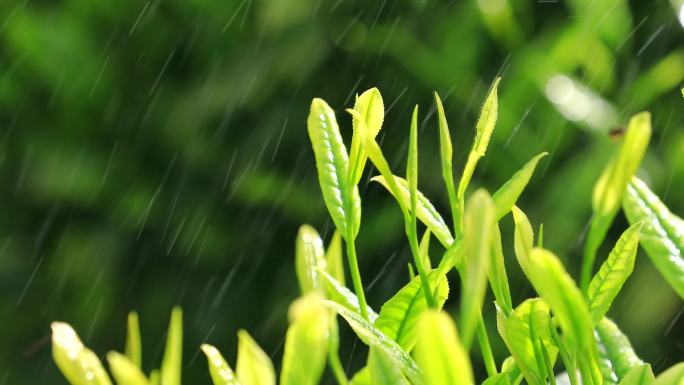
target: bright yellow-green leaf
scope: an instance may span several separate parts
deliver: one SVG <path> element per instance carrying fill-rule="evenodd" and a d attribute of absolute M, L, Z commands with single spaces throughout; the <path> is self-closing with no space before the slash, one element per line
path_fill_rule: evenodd
<path fill-rule="evenodd" d="M 650 113 L 643 112 L 631 117 L 622 143 L 616 155 L 609 163 L 598 180 L 593 190 L 592 205 L 594 214 L 587 237 L 582 272 L 581 286 L 583 290 L 587 289 L 592 273 L 596 252 L 603 241 L 612 222 L 619 208 L 628 183 L 636 172 L 647 149 L 652 130 Z"/>
<path fill-rule="evenodd" d="M 428 307 L 424 291 L 422 288 L 420 277 L 415 277 L 383 305 L 378 318 L 374 324 L 380 330 L 388 337 L 394 340 L 406 351 L 410 352 L 415 344 L 416 338 L 416 325 L 419 317 Z M 449 294 L 449 286 L 445 275 L 439 274 L 439 271 L 432 271 L 428 277 L 431 291 L 435 293 L 435 297 L 438 307 L 441 309 Z"/>
<path fill-rule="evenodd" d="M 556 256 L 548 250 L 536 248 L 530 253 L 530 279 L 535 289 L 549 305 L 559 322 L 563 331 L 563 335 L 571 349 L 577 353 L 578 365 L 582 375 L 584 385 L 600 385 L 602 380 L 598 369 L 597 362 L 598 353 L 593 334 L 592 322 L 590 312 L 581 292 Z"/>
<path fill-rule="evenodd" d="M 328 348 L 329 315 L 327 309 L 323 306 L 319 297 L 313 293 L 294 302 L 290 308 L 290 325 L 287 332 L 280 381 L 280 385 L 317 385 L 324 370 Z"/>
<path fill-rule="evenodd" d="M 658 375 L 656 379 L 651 385 L 684 385 L 684 361 L 671 367 L 662 373 Z"/>
<path fill-rule="evenodd" d="M 608 257 L 590 283 L 587 295 L 591 314 L 595 325 L 602 319 L 609 309 L 611 304 L 632 272 L 634 265 L 639 239 L 639 235 L 641 227 L 641 223 L 636 223 L 626 230 L 619 239 Z"/>
<path fill-rule="evenodd" d="M 275 373 L 272 362 L 269 357 L 258 345 L 246 331 L 240 330 L 238 333 L 238 351 L 236 367 L 236 371 L 237 377 L 241 385 L 275 385 L 276 381 Z"/>
<path fill-rule="evenodd" d="M 85 348 L 77 334 L 70 325 L 60 322 L 53 322 L 51 326 L 52 330 L 52 353 L 54 361 L 67 380 L 73 385 L 111 385 L 111 381 L 98 358 L 91 350 Z"/>
<path fill-rule="evenodd" d="M 620 382 L 619 385 L 651 385 L 655 381 L 655 377 L 650 364 L 642 364 L 631 369 L 624 377 Z"/>
<path fill-rule="evenodd" d="M 534 246 L 534 236 L 533 229 L 527 217 L 522 210 L 515 206 L 512 209 L 515 225 L 514 240 L 514 248 L 517 260 L 524 274 L 529 278 L 530 253 Z"/>
<path fill-rule="evenodd" d="M 335 278 L 343 287 L 345 284 L 345 276 L 343 255 L 341 237 L 339 231 L 336 230 L 333 235 L 326 251 L 325 259 L 326 259 L 327 270 L 332 277 Z"/>
<path fill-rule="evenodd" d="M 369 351 L 368 365 L 370 381 L 369 384 L 378 385 L 409 385 L 402 374 L 399 368 L 384 350 L 371 348 Z"/>
<path fill-rule="evenodd" d="M 344 318 L 357 335 L 361 341 L 370 347 L 383 350 L 400 369 L 405 376 L 415 385 L 423 385 L 421 372 L 412 357 L 395 342 L 367 320 L 366 320 L 357 312 L 352 311 L 345 307 L 333 301 L 324 301 L 325 305 Z"/>
<path fill-rule="evenodd" d="M 109 352 L 107 358 L 112 374 L 117 384 L 122 385 L 148 385 L 149 383 L 146 377 L 135 363 L 125 355 L 115 352 Z"/>
<path fill-rule="evenodd" d="M 501 78 L 496 78 L 490 89 L 489 93 L 482 106 L 481 113 L 476 126 L 476 132 L 474 142 L 458 186 L 458 198 L 460 202 L 464 201 L 465 192 L 469 184 L 479 159 L 484 156 L 496 123 L 498 111 L 498 84 Z"/>
<path fill-rule="evenodd" d="M 418 219 L 422 221 L 430 230 L 440 242 L 443 246 L 448 248 L 454 241 L 449 228 L 441 216 L 437 211 L 429 200 L 418 190 L 417 197 L 416 215 Z M 405 179 L 397 176 L 392 176 L 399 193 L 398 197 L 393 191 L 385 176 L 381 175 L 371 179 L 381 184 L 390 191 L 403 207 L 410 209 L 410 193 L 408 183 Z"/>
<path fill-rule="evenodd" d="M 338 282 L 328 273 L 322 272 L 321 277 L 324 285 L 327 298 L 352 311 L 361 314 L 360 309 L 359 301 L 356 295 L 347 288 Z M 370 322 L 373 324 L 378 317 L 378 314 L 369 306 L 367 306 L 367 312 Z"/>
<path fill-rule="evenodd" d="M 434 95 L 436 107 L 438 115 L 440 142 L 440 151 L 442 171 L 442 176 L 446 186 L 452 212 L 453 220 L 456 223 L 460 223 L 458 207 L 458 200 L 454 183 L 453 168 L 453 157 L 452 142 L 442 102 L 436 91 Z"/>
<path fill-rule="evenodd" d="M 217 348 L 208 344 L 201 345 L 201 349 L 207 358 L 210 375 L 214 385 L 240 385 L 235 374 Z"/>
<path fill-rule="evenodd" d="M 127 332 L 125 350 L 126 356 L 139 368 L 141 367 L 142 359 L 142 348 L 138 315 L 135 311 L 128 314 L 127 325 Z"/>
<path fill-rule="evenodd" d="M 424 373 L 425 385 L 470 385 L 474 383 L 471 364 L 466 350 L 461 343 L 454 323 L 446 313 L 428 309 L 420 318 L 418 326 L 418 338 L 415 350 L 415 357 Z"/>
<path fill-rule="evenodd" d="M 494 193 L 492 197 L 496 210 L 496 218 L 497 220 L 501 218 L 511 211 L 517 200 L 527 185 L 538 163 L 543 157 L 549 153 L 543 152 L 534 157 L 529 161 L 518 171 L 503 185 Z"/>
<path fill-rule="evenodd" d="M 181 385 L 182 347 L 183 332 L 182 327 L 182 311 L 179 307 L 175 307 L 172 311 L 169 327 L 167 333 L 167 339 L 165 351 L 160 372 L 161 378 L 161 385 Z"/>
<path fill-rule="evenodd" d="M 506 373 L 499 373 L 494 375 L 487 378 L 482 384 L 483 385 L 510 385 L 509 375 Z"/>
<path fill-rule="evenodd" d="M 413 223 L 415 223 L 418 197 L 417 193 L 418 189 L 418 153 L 417 122 L 418 106 L 416 105 L 413 112 L 411 123 L 409 139 L 409 146 L 406 173 L 406 179 L 409 191 L 409 206 Z"/>
<path fill-rule="evenodd" d="M 357 372 L 353 377 L 350 382 L 350 385 L 374 385 L 371 379 L 370 375 L 370 371 L 368 367 L 368 365 Z"/>
<path fill-rule="evenodd" d="M 466 205 L 463 233 L 466 253 L 465 264 L 462 270 L 463 276 L 463 287 L 461 297 L 461 319 L 460 326 L 465 348 L 470 347 L 475 332 L 484 298 L 486 292 L 492 242 L 491 241 L 492 228 L 495 223 L 495 209 L 490 195 L 485 190 L 480 189 L 471 196 Z"/>
<path fill-rule="evenodd" d="M 491 287 L 498 305 L 500 306 L 506 315 L 510 314 L 512 307 L 512 303 L 509 285 L 505 265 L 505 261 L 503 253 L 500 230 L 498 224 L 493 225 L 492 238 L 492 244 L 490 252 L 490 266 L 488 275 Z"/>
<path fill-rule="evenodd" d="M 616 385 L 634 368 L 645 363 L 637 357 L 628 339 L 610 319 L 604 318 L 596 325 L 595 332 L 595 336 L 598 344 L 599 354 L 599 364 L 605 385 Z"/>
<path fill-rule="evenodd" d="M 296 241 L 295 254 L 295 265 L 298 282 L 299 282 L 300 290 L 303 295 L 311 292 L 323 290 L 320 280 L 320 271 L 326 271 L 326 263 L 323 243 L 317 231 L 312 227 L 308 225 L 302 225 L 299 230 Z"/>
<path fill-rule="evenodd" d="M 630 223 L 644 222 L 641 232 L 641 244 L 660 273 L 678 294 L 684 299 L 684 221 L 679 217 L 671 212 L 649 188 L 646 184 L 637 178 L 634 178 L 628 187 L 624 199 L 623 205 L 625 213 Z"/>
<path fill-rule="evenodd" d="M 347 177 L 349 164 L 347 151 L 340 134 L 338 125 L 333 111 L 323 99 L 316 98 L 312 102 L 308 119 L 308 132 L 315 155 L 320 186 L 326 206 L 336 227 L 346 239 L 350 234 L 347 226 L 352 226 L 352 236 L 356 236 L 360 225 L 361 207 L 360 199 L 357 186 L 350 188 Z"/>
<path fill-rule="evenodd" d="M 419 252 L 422 263 L 426 270 L 432 270 L 432 264 L 429 255 L 429 249 L 431 232 L 428 228 L 423 235 L 419 247 Z"/>
<path fill-rule="evenodd" d="M 358 114 L 361 119 L 353 119 L 353 132 L 352 143 L 350 151 L 350 162 L 349 179 L 352 185 L 357 185 L 360 181 L 367 159 L 367 155 L 365 149 L 365 138 L 375 139 L 381 128 L 384 118 L 384 106 L 382 96 L 377 88 L 373 88 L 366 91 L 357 97 L 355 102 L 354 109 Z"/>
<path fill-rule="evenodd" d="M 160 385 L 161 383 L 160 376 L 160 371 L 157 369 L 153 370 L 152 370 L 149 377 L 149 381 L 150 385 Z"/>

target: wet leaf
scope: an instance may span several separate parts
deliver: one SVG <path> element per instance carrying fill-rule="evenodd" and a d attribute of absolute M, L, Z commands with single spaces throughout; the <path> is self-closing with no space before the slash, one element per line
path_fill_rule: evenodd
<path fill-rule="evenodd" d="M 53 322 L 51 326 L 52 330 L 52 353 L 53 359 L 65 378 L 73 385 L 111 385 L 111 381 L 98 358 L 91 350 L 85 348 L 77 334 L 70 325 L 60 322 Z"/>
<path fill-rule="evenodd" d="M 169 325 L 167 333 L 167 338 L 165 351 L 160 372 L 161 385 L 181 385 L 182 347 L 183 332 L 182 327 L 182 311 L 179 307 L 175 307 L 172 311 Z"/>
<path fill-rule="evenodd" d="M 352 185 L 357 185 L 362 175 L 367 160 L 367 156 L 365 148 L 365 138 L 375 139 L 381 129 L 384 118 L 384 104 L 381 94 L 377 88 L 373 88 L 364 92 L 356 98 L 354 109 L 359 115 L 363 121 L 363 125 L 359 119 L 353 119 L 353 134 L 349 160 L 351 167 L 349 171 L 349 180 Z"/>
<path fill-rule="evenodd" d="M 651 385 L 684 385 L 684 362 L 676 364 L 657 376 L 656 380 Z"/>
<path fill-rule="evenodd" d="M 378 385 L 409 385 L 402 374 L 400 369 L 395 364 L 393 360 L 389 357 L 385 351 L 371 348 L 369 352 L 368 367 L 370 380 L 369 384 Z"/>
<path fill-rule="evenodd" d="M 135 311 L 128 314 L 127 325 L 127 332 L 125 350 L 126 356 L 139 368 L 141 367 L 142 359 L 142 352 L 140 331 L 138 315 Z"/>
<path fill-rule="evenodd" d="M 214 385 L 240 385 L 234 373 L 217 348 L 208 344 L 201 345 L 201 349 L 207 358 L 210 375 Z"/>
<path fill-rule="evenodd" d="M 241 385 L 275 385 L 276 382 L 274 369 L 271 361 L 269 357 L 258 345 L 246 331 L 240 330 L 238 333 L 238 351 L 236 369 L 237 377 Z"/>
<path fill-rule="evenodd" d="M 359 301 L 357 297 L 354 293 L 344 286 L 343 286 L 327 273 L 322 272 L 321 275 L 326 292 L 326 298 L 327 298 L 352 311 L 361 314 L 360 309 Z M 378 317 L 378 314 L 369 306 L 367 306 L 367 310 L 370 322 L 374 323 Z"/>
<path fill-rule="evenodd" d="M 319 275 L 319 271 L 326 271 L 326 262 L 322 239 L 316 230 L 312 227 L 308 225 L 302 225 L 299 230 L 296 241 L 295 254 L 295 265 L 297 277 L 302 295 L 318 291 L 322 292 L 323 290 Z"/>
<path fill-rule="evenodd" d="M 136 364 L 125 355 L 115 352 L 110 352 L 107 357 L 112 374 L 117 384 L 122 385 L 148 385 L 149 383 L 147 379 Z"/>
<path fill-rule="evenodd" d="M 434 93 L 435 103 L 438 115 L 440 146 L 440 152 L 442 172 L 442 176 L 446 187 L 452 212 L 453 220 L 456 223 L 460 223 L 460 218 L 458 218 L 458 200 L 454 183 L 453 168 L 453 155 L 452 142 L 445 114 L 441 99 L 435 91 Z"/>
<path fill-rule="evenodd" d="M 345 278 L 344 261 L 341 238 L 339 231 L 336 230 L 333 235 L 325 255 L 327 270 L 332 277 L 335 278 L 343 287 L 345 284 Z"/>
<path fill-rule="evenodd" d="M 619 385 L 650 385 L 655 381 L 655 377 L 651 368 L 651 364 L 642 364 L 631 369 L 620 382 Z"/>
<path fill-rule="evenodd" d="M 514 206 L 512 211 L 515 224 L 514 241 L 514 248 L 517 260 L 526 277 L 530 278 L 529 268 L 530 262 L 530 254 L 534 246 L 534 236 L 533 229 L 527 217 L 522 210 L 515 206 Z"/>

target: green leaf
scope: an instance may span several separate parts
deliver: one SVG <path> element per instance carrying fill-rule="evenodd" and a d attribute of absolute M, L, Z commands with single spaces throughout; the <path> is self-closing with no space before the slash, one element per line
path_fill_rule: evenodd
<path fill-rule="evenodd" d="M 299 230 L 296 241 L 295 254 L 295 267 L 301 293 L 302 295 L 323 290 L 320 282 L 319 271 L 326 271 L 326 261 L 324 255 L 324 249 L 322 240 L 316 230 L 312 227 L 308 225 L 302 225 Z"/>
<path fill-rule="evenodd" d="M 477 325 L 487 286 L 491 248 L 492 244 L 491 239 L 492 228 L 495 223 L 495 209 L 490 195 L 484 190 L 480 189 L 473 194 L 468 201 L 464 217 L 464 239 L 466 254 L 465 264 L 462 270 L 463 276 L 463 287 L 461 297 L 461 330 L 465 347 L 470 348 Z"/>
<path fill-rule="evenodd" d="M 526 277 L 530 278 L 529 268 L 530 262 L 530 254 L 534 246 L 534 236 L 533 229 L 527 217 L 522 210 L 515 206 L 512 209 L 515 225 L 514 240 L 514 248 L 517 260 Z"/>
<path fill-rule="evenodd" d="M 211 378 L 214 385 L 240 385 L 233 371 L 227 363 L 217 348 L 208 344 L 201 345 L 201 349 L 207 358 Z"/>
<path fill-rule="evenodd" d="M 420 242 L 419 248 L 419 252 L 422 263 L 426 270 L 432 270 L 432 264 L 429 255 L 429 248 L 431 236 L 431 232 L 428 228 L 423 235 Z"/>
<path fill-rule="evenodd" d="M 529 385 L 546 385 L 547 373 L 541 346 L 543 343 L 549 355 L 552 365 L 555 360 L 558 350 L 553 343 L 550 333 L 551 322 L 549 306 L 542 300 L 538 298 L 526 300 L 515 309 L 509 317 L 500 320 L 500 332 L 505 343 L 521 370 Z"/>
<path fill-rule="evenodd" d="M 496 123 L 498 111 L 498 85 L 501 78 L 496 78 L 490 89 L 489 93 L 484 102 L 482 107 L 480 116 L 476 125 L 476 132 L 474 142 L 458 186 L 458 196 L 459 202 L 463 202 L 466 190 L 469 184 L 479 159 L 484 156 Z"/>
<path fill-rule="evenodd" d="M 510 212 L 519 197 L 527 185 L 539 161 L 549 153 L 544 152 L 537 155 L 530 160 L 493 194 L 492 198 L 496 209 L 496 219 L 497 221 Z"/>
<path fill-rule="evenodd" d="M 326 298 L 327 298 L 352 311 L 361 314 L 358 297 L 351 291 L 349 289 L 342 285 L 330 275 L 325 272 L 321 272 L 321 275 L 326 292 Z M 369 306 L 367 306 L 367 311 L 370 323 L 374 323 L 378 317 L 378 314 Z"/>
<path fill-rule="evenodd" d="M 160 385 L 161 382 L 160 377 L 160 373 L 158 369 L 153 369 L 155 370 L 152 370 L 149 377 L 149 381 L 150 385 Z"/>
<path fill-rule="evenodd" d="M 453 168 L 453 157 L 452 142 L 444 110 L 441 99 L 435 91 L 434 93 L 435 103 L 438 114 L 440 143 L 440 151 L 442 171 L 442 176 L 446 186 L 452 213 L 454 224 L 460 223 L 461 219 L 458 217 L 459 213 L 458 208 L 458 200 L 454 183 Z"/>
<path fill-rule="evenodd" d="M 499 373 L 494 375 L 487 378 L 482 384 L 483 385 L 510 385 L 509 375 L 506 373 Z"/>
<path fill-rule="evenodd" d="M 637 178 L 634 178 L 628 187 L 624 199 L 623 205 L 625 213 L 630 223 L 644 222 L 641 232 L 641 244 L 660 273 L 679 295 L 684 299 L 684 221 L 679 217 L 673 214 L 647 186 L 646 184 Z"/>
<path fill-rule="evenodd" d="M 416 360 L 424 371 L 425 385 L 470 385 L 474 383 L 471 364 L 466 350 L 460 342 L 457 330 L 453 322 L 446 313 L 432 310 L 423 313 L 418 325 L 418 339 L 415 351 Z"/>
<path fill-rule="evenodd" d="M 125 355 L 115 352 L 109 352 L 107 358 L 112 374 L 117 384 L 122 385 L 147 385 L 149 384 L 148 380 L 135 363 Z"/>
<path fill-rule="evenodd" d="M 416 105 L 414 109 L 411 121 L 409 145 L 406 174 L 406 178 L 409 190 L 410 211 L 413 222 L 415 224 L 417 203 L 418 197 L 417 193 L 418 189 L 418 153 L 417 124 L 418 106 Z"/>
<path fill-rule="evenodd" d="M 161 385 L 181 385 L 182 348 L 182 340 L 183 336 L 182 323 L 182 311 L 179 307 L 175 307 L 172 311 L 167 336 L 166 346 L 160 373 Z"/>
<path fill-rule="evenodd" d="M 247 332 L 243 330 L 238 330 L 238 351 L 236 367 L 236 372 L 240 385 L 275 385 L 275 372 L 271 361 L 269 357 L 258 345 Z"/>
<path fill-rule="evenodd" d="M 353 377 L 350 382 L 350 385 L 374 385 L 371 379 L 370 374 L 370 369 L 366 366 L 357 372 Z"/>
<path fill-rule="evenodd" d="M 641 223 L 636 223 L 627 229 L 621 236 L 608 257 L 590 283 L 587 295 L 591 314 L 595 325 L 602 319 L 609 309 L 613 301 L 632 272 L 634 265 L 639 239 L 639 235 L 641 227 Z"/>
<path fill-rule="evenodd" d="M 355 312 L 333 301 L 324 301 L 325 305 L 344 318 L 357 335 L 364 343 L 370 347 L 383 350 L 400 369 L 405 376 L 415 385 L 422 385 L 422 376 L 418 367 L 413 358 L 394 341 L 372 324 L 366 320 L 357 312 Z"/>
<path fill-rule="evenodd" d="M 365 149 L 365 138 L 374 139 L 381 129 L 384 118 L 384 106 L 382 96 L 377 88 L 373 88 L 366 91 L 356 98 L 354 109 L 359 115 L 363 122 L 358 119 L 353 119 L 353 130 L 352 143 L 350 151 L 350 163 L 352 166 L 349 172 L 349 180 L 352 185 L 357 185 L 362 175 L 367 159 L 367 155 Z"/>
<path fill-rule="evenodd" d="M 98 358 L 91 350 L 85 348 L 77 334 L 70 325 L 60 322 L 53 322 L 51 326 L 52 330 L 52 353 L 53 359 L 65 378 L 73 385 L 111 385 L 111 381 Z"/>
<path fill-rule="evenodd" d="M 596 252 L 603 241 L 611 224 L 618 210 L 628 183 L 635 173 L 646 151 L 651 134 L 651 117 L 649 112 L 642 112 L 632 117 L 629 122 L 623 142 L 615 157 L 608 164 L 594 187 L 592 201 L 592 206 L 594 214 L 588 234 L 585 246 L 585 252 L 582 270 L 581 285 L 583 291 L 587 289 L 591 275 Z"/>
<path fill-rule="evenodd" d="M 415 277 L 407 285 L 402 288 L 382 306 L 379 316 L 375 322 L 374 325 L 388 337 L 397 342 L 405 351 L 410 352 L 415 344 L 416 338 L 416 325 L 419 317 L 428 307 L 424 292 L 422 289 L 420 277 Z M 432 271 L 428 277 L 431 290 L 436 293 L 435 297 L 439 308 L 441 308 L 448 297 L 449 291 L 449 286 L 445 275 L 440 274 L 436 271 Z"/>
<path fill-rule="evenodd" d="M 556 256 L 548 250 L 536 248 L 530 253 L 530 279 L 535 289 L 549 305 L 559 322 L 563 330 L 565 339 L 572 350 L 576 352 L 580 371 L 582 375 L 584 385 L 601 384 L 601 379 L 597 364 L 598 353 L 593 334 L 592 322 L 590 312 L 581 292 Z"/>
<path fill-rule="evenodd" d="M 141 367 L 142 357 L 142 348 L 138 315 L 135 311 L 128 314 L 127 325 L 127 332 L 125 350 L 126 356 L 139 368 Z"/>
<path fill-rule="evenodd" d="M 452 244 L 454 240 L 448 227 L 441 216 L 437 211 L 429 200 L 418 190 L 417 197 L 416 215 L 431 231 L 444 247 L 448 248 Z M 381 184 L 399 201 L 402 206 L 410 209 L 410 193 L 407 181 L 401 177 L 392 176 L 399 192 L 399 197 L 394 193 L 385 176 L 381 175 L 371 179 Z"/>
<path fill-rule="evenodd" d="M 287 331 L 280 380 L 280 385 L 317 385 L 322 375 L 325 366 L 328 347 L 329 316 L 326 308 L 321 304 L 320 299 L 313 293 L 312 295 L 301 298 L 294 302 L 290 308 L 290 326 Z"/>
<path fill-rule="evenodd" d="M 348 174 L 348 157 L 346 148 L 341 137 L 335 115 L 333 111 L 323 99 L 316 98 L 312 102 L 308 119 L 308 132 L 315 155 L 318 172 L 319 182 L 326 206 L 336 227 L 346 239 L 349 235 L 348 226 L 353 226 L 351 234 L 355 237 L 360 226 L 361 204 L 357 186 L 350 188 L 347 178 Z"/>
<path fill-rule="evenodd" d="M 491 259 L 488 277 L 497 302 L 504 312 L 505 315 L 509 315 L 512 309 L 512 302 L 505 265 L 505 261 L 503 253 L 500 230 L 498 224 L 493 225 L 492 238 L 492 242 L 493 242 L 490 253 Z"/>
<path fill-rule="evenodd" d="M 655 377 L 651 368 L 651 364 L 644 364 L 634 367 L 627 373 L 619 384 L 620 385 L 651 385 L 655 381 Z"/>
<path fill-rule="evenodd" d="M 343 287 L 345 284 L 345 276 L 343 255 L 341 237 L 339 231 L 336 230 L 332 237 L 325 255 L 327 270 L 332 277 L 335 278 Z"/>
<path fill-rule="evenodd" d="M 614 385 L 619 383 L 627 374 L 630 370 L 645 363 L 637 357 L 628 339 L 610 319 L 604 318 L 596 325 L 595 332 L 595 336 L 598 344 L 599 354 L 599 364 L 605 385 Z"/>
<path fill-rule="evenodd" d="M 395 364 L 391 357 L 383 350 L 371 348 L 369 352 L 368 365 L 370 381 L 369 384 L 378 385 L 409 385 L 402 374 L 400 369 Z"/>
<path fill-rule="evenodd" d="M 652 384 L 653 385 L 684 385 L 684 362 L 676 364 L 660 374 Z"/>

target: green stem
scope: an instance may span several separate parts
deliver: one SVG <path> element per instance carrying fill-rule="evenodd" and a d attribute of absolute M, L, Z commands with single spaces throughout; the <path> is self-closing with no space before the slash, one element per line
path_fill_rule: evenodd
<path fill-rule="evenodd" d="M 480 313 L 477 327 L 476 332 L 479 344 L 485 365 L 486 370 L 489 377 L 493 376 L 497 374 L 497 368 L 488 337 L 486 329 L 481 313 Z"/>
<path fill-rule="evenodd" d="M 329 363 L 330 368 L 335 378 L 338 385 L 347 385 L 348 381 L 343 367 L 340 360 L 338 350 L 335 343 L 334 345 L 331 340 L 331 342 L 329 345 L 328 357 Z"/>
<path fill-rule="evenodd" d="M 580 287 L 583 292 L 586 293 L 588 289 L 592 274 L 593 266 L 594 262 L 596 258 L 596 247 L 594 247 L 592 243 L 587 243 L 584 250 L 580 283 Z"/>
<path fill-rule="evenodd" d="M 348 259 L 354 290 L 357 297 L 358 297 L 360 310 L 362 316 L 365 320 L 369 320 L 367 305 L 359 269 L 355 247 L 355 242 L 352 227 L 348 226 L 349 229 L 346 242 Z"/>
<path fill-rule="evenodd" d="M 550 328 L 552 338 L 558 347 L 559 348 L 559 352 L 569 378 L 571 385 L 580 385 L 578 381 L 577 374 L 577 370 L 572 359 L 566 349 L 564 344 L 557 331 L 555 326 L 552 325 Z"/>
<path fill-rule="evenodd" d="M 417 235 L 417 221 L 415 216 L 412 216 L 411 219 L 405 217 L 406 231 L 409 241 L 410 246 L 425 295 L 428 307 L 433 309 L 437 308 L 437 304 L 430 288 L 428 278 L 420 254 Z"/>

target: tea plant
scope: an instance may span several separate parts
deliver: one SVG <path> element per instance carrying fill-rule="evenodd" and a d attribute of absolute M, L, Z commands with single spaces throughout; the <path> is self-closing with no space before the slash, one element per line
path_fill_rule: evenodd
<path fill-rule="evenodd" d="M 594 187 L 592 202 L 593 214 L 586 242 L 579 286 L 554 253 L 543 248 L 541 228 L 536 241 L 532 225 L 516 203 L 546 152 L 535 156 L 492 194 L 481 188 L 467 196 L 468 187 L 479 160 L 485 155 L 498 115 L 497 79 L 492 85 L 477 123 L 474 142 L 458 182 L 454 180 L 452 143 L 441 99 L 435 94 L 440 139 L 441 171 L 449 199 L 451 220 L 449 225 L 418 187 L 418 107 L 414 109 L 409 129 L 409 146 L 404 178 L 393 173 L 376 139 L 384 119 L 383 99 L 376 88 L 360 94 L 351 110 L 353 131 L 349 153 L 342 139 L 335 114 L 323 99 L 312 100 L 307 130 L 314 150 L 322 196 L 336 230 L 326 250 L 318 232 L 307 224 L 300 228 L 295 247 L 296 274 L 302 296 L 291 305 L 279 383 L 286 385 L 318 384 L 327 365 L 339 385 L 392 384 L 437 385 L 468 385 L 476 383 L 469 355 L 476 341 L 488 373 L 483 385 L 536 385 L 568 383 L 574 385 L 684 385 L 684 363 L 677 364 L 655 377 L 650 365 L 639 358 L 618 326 L 605 315 L 633 269 L 639 243 L 668 283 L 684 299 L 684 222 L 664 205 L 635 174 L 648 145 L 651 132 L 651 114 L 643 112 L 631 117 L 621 144 Z M 412 279 L 376 311 L 366 303 L 355 240 L 361 228 L 362 206 L 358 185 L 368 160 L 380 171 L 374 179 L 394 197 L 403 215 L 405 232 L 413 259 L 410 272 Z M 124 355 L 113 351 L 106 356 L 111 374 L 118 385 L 179 385 L 181 377 L 182 312 L 176 308 L 172 314 L 162 366 L 148 375 L 141 371 L 142 354 L 137 314 L 130 314 Z M 215 385 L 274 385 L 276 378 L 272 362 L 245 330 L 239 332 L 235 373 L 215 346 L 200 346 L 207 357 L 210 375 Z M 75 385 L 111 385 L 112 381 L 95 353 L 83 346 L 74 330 L 67 323 L 53 323 L 53 359 L 68 381 Z M 499 220 L 511 212 L 514 220 L 514 251 L 519 266 L 539 296 L 517 304 L 512 301 L 502 249 Z M 348 379 L 339 358 L 338 315 L 346 322 L 369 348 L 366 366 Z M 494 293 L 498 333 L 511 355 L 498 363 L 493 356 L 482 313 L 488 288 Z M 630 223 L 597 271 L 594 267 L 599 249 L 621 205 Z M 450 294 L 447 273 L 454 270 L 460 275 L 461 288 L 456 322 L 442 309 Z M 444 251 L 435 267 L 427 252 L 434 237 Z M 344 250 L 352 284 L 353 292 L 346 287 Z"/>

